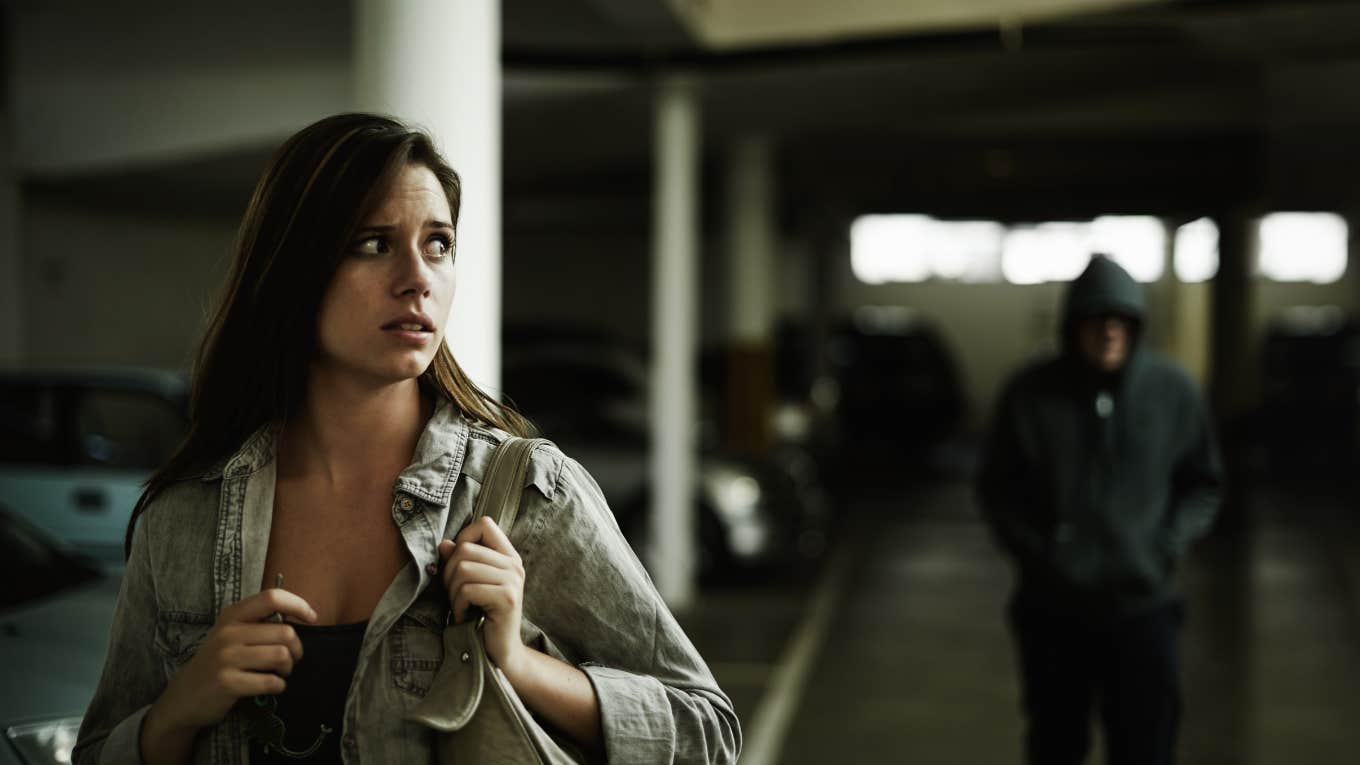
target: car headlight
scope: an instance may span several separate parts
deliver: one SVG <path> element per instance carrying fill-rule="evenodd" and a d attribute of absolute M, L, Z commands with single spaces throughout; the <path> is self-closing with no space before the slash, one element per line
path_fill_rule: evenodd
<path fill-rule="evenodd" d="M 728 467 L 716 467 L 706 471 L 705 480 L 717 512 L 734 520 L 742 520 L 754 516 L 762 498 L 761 486 L 755 477 L 747 473 Z"/>
<path fill-rule="evenodd" d="M 72 750 L 76 742 L 82 718 L 78 717 L 71 717 L 35 723 L 13 726 L 6 729 L 6 736 L 19 754 L 22 761 L 30 765 L 49 765 L 70 763 Z"/>

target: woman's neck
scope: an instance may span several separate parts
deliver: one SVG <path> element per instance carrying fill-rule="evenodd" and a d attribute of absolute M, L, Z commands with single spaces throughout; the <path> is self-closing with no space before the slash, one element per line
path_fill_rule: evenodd
<path fill-rule="evenodd" d="M 422 396 L 417 380 L 370 387 L 348 384 L 333 377 L 313 373 L 310 378 L 301 413 L 284 424 L 279 450 L 279 468 L 281 476 L 307 477 L 337 486 L 352 480 L 365 480 L 375 473 L 398 472 L 408 464 L 421 434 L 433 410 L 433 404 Z"/>

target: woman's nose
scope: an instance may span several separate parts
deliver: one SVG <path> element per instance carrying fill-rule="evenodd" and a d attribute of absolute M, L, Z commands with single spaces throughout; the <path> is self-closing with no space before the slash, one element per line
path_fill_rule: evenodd
<path fill-rule="evenodd" d="M 405 245 L 398 256 L 393 261 L 396 272 L 393 276 L 394 282 L 394 292 L 398 295 L 424 295 L 430 291 L 429 265 L 422 255 L 418 246 L 412 245 Z"/>

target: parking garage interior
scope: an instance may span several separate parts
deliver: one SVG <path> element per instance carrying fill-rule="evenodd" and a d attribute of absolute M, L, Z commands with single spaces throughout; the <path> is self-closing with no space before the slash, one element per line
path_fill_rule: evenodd
<path fill-rule="evenodd" d="M 493 84 L 492 139 L 463 148 L 494 193 L 473 249 L 494 271 L 459 283 L 459 295 L 494 295 L 466 340 L 493 346 L 470 371 L 571 453 L 575 443 L 607 492 L 615 473 L 642 476 L 608 498 L 623 528 L 737 709 L 746 735 L 742 763 L 1019 763 L 1024 728 L 1014 650 L 1004 619 L 1012 571 L 984 524 L 973 489 L 980 452 L 1006 379 L 1030 360 L 1059 350 L 1062 292 L 1095 252 L 1110 253 L 1140 281 L 1148 305 L 1144 343 L 1184 368 L 1209 403 L 1228 475 L 1221 514 L 1178 575 L 1190 614 L 1182 632 L 1184 697 L 1177 761 L 1191 765 L 1351 762 L 1360 743 L 1360 486 L 1360 273 L 1354 228 L 1360 209 L 1360 5 L 1339 0 L 1022 0 L 819 3 L 808 0 L 480 0 L 496 23 L 445 34 L 451 47 L 472 34 L 491 45 L 490 71 L 457 70 L 442 53 L 394 75 Z M 279 142 L 325 114 L 368 107 L 366 64 L 402 45 L 369 33 L 385 15 L 440 13 L 434 0 L 204 4 L 13 0 L 0 9 L 5 71 L 0 131 L 0 366 L 8 375 L 153 370 L 188 374 L 255 183 Z M 785 504 L 768 533 L 738 529 L 716 506 L 751 486 Z M 34 468 L 13 442 L 0 475 Z M 682 447 L 690 459 L 667 464 L 665 443 Z"/>

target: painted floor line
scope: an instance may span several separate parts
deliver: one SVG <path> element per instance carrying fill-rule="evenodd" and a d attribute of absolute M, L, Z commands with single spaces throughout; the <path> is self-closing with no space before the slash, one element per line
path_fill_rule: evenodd
<path fill-rule="evenodd" d="M 851 558 L 851 545 L 843 542 L 829 561 L 813 594 L 803 620 L 772 671 L 769 684 L 745 730 L 743 750 L 740 760 L 741 765 L 771 765 L 778 762 L 787 733 L 802 697 L 808 674 L 824 643 L 837 600 L 843 589 Z"/>

